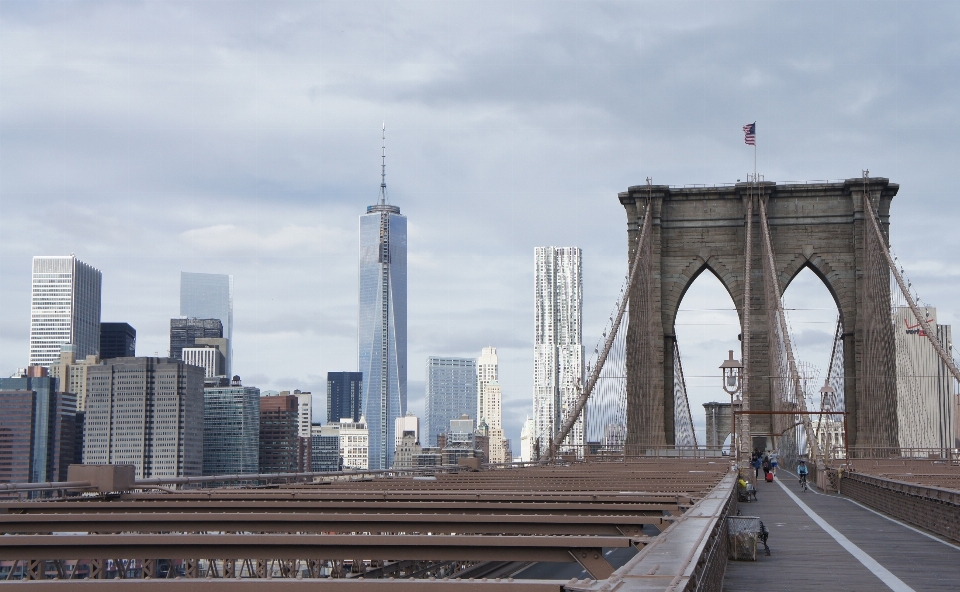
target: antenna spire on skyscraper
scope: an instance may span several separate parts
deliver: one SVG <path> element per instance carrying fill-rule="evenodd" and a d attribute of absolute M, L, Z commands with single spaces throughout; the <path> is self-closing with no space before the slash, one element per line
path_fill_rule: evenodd
<path fill-rule="evenodd" d="M 381 176 L 380 197 L 379 201 L 380 205 L 386 204 L 387 198 L 386 192 L 385 171 L 385 122 L 384 120 L 382 130 L 382 155 Z"/>

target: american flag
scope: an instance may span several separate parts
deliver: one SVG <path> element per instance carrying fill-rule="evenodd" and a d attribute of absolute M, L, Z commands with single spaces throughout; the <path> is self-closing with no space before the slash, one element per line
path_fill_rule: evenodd
<path fill-rule="evenodd" d="M 756 122 L 743 126 L 743 130 L 745 135 L 745 145 L 756 145 L 755 137 L 756 131 Z"/>

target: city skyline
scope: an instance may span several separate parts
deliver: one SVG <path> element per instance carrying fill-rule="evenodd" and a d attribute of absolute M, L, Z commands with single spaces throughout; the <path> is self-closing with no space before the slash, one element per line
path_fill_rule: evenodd
<path fill-rule="evenodd" d="M 960 244 L 949 176 L 960 124 L 937 113 L 951 113 L 959 59 L 949 49 L 959 10 L 948 3 L 886 4 L 883 11 L 862 11 L 854 5 L 763 5 L 744 12 L 737 3 L 602 5 L 583 3 L 559 12 L 533 2 L 504 6 L 460 3 L 433 10 L 401 2 L 381 4 L 383 19 L 370 19 L 362 6 L 302 5 L 293 10 L 174 3 L 109 10 L 92 3 L 62 6 L 10 3 L 0 6 L 7 62 L 0 85 L 0 231 L 18 239 L 0 245 L 0 361 L 6 374 L 26 364 L 29 334 L 31 256 L 73 253 L 103 272 L 103 319 L 136 326 L 138 355 L 165 354 L 169 319 L 179 316 L 179 272 L 229 273 L 235 276 L 236 373 L 260 389 L 324 391 L 326 372 L 356 368 L 356 214 L 372 199 L 382 120 L 391 127 L 393 201 L 409 216 L 409 361 L 415 369 L 430 354 L 471 357 L 488 344 L 498 345 L 506 432 L 516 445 L 522 418 L 531 411 L 533 344 L 530 250 L 541 244 L 578 244 L 584 251 L 584 339 L 589 353 L 601 335 L 626 270 L 625 219 L 616 194 L 650 176 L 655 184 L 732 183 L 753 171 L 752 149 L 743 145 L 741 125 L 757 120 L 758 168 L 768 181 L 848 178 L 867 168 L 902 185 L 892 211 L 892 243 L 919 292 L 939 309 L 939 323 L 957 324 L 960 280 L 951 257 Z M 730 299 L 714 277 L 704 273 L 684 297 L 677 329 L 693 409 L 720 397 L 717 367 L 740 333 Z M 824 369 L 837 307 L 820 281 L 805 271 L 786 290 L 799 357 Z M 425 386 L 416 370 L 408 382 L 408 408 L 422 415 Z M 732 23 L 755 33 L 729 44 Z M 896 37 L 873 34 L 896 26 Z M 941 238 L 936 250 L 925 237 Z"/>

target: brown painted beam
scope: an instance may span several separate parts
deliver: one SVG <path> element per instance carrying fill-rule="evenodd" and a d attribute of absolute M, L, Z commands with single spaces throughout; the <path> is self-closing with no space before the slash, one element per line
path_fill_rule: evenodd
<path fill-rule="evenodd" d="M 77 514 L 38 514 L 0 515 L 0 534 L 66 532 L 299 532 L 394 532 L 563 535 L 602 535 L 617 536 L 630 531 L 637 536 L 642 536 L 641 527 L 646 524 L 656 525 L 662 531 L 674 518 L 661 516 L 597 516 L 585 515 L 567 516 L 505 515 L 393 514 L 387 515 L 369 514 L 303 513 L 276 514 L 254 513 L 133 513 L 114 514 L 81 513 Z"/>
<path fill-rule="evenodd" d="M 73 536 L 17 535 L 0 537 L 0 558 L 6 560 L 123 557 L 229 557 L 244 559 L 271 557 L 298 557 L 396 559 L 569 562 L 574 560 L 568 549 L 600 549 L 604 547 L 624 548 L 632 545 L 631 538 L 594 536 L 503 536 L 395 535 L 391 536 L 315 535 L 160 535 L 77 535 Z"/>

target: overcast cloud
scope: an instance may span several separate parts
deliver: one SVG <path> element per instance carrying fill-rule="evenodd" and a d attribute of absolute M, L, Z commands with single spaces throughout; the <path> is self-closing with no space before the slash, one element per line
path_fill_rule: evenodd
<path fill-rule="evenodd" d="M 499 347 L 506 430 L 517 448 L 520 425 L 532 406 L 533 250 L 537 245 L 580 246 L 584 264 L 584 340 L 590 352 L 614 303 L 626 267 L 624 215 L 616 193 L 651 176 L 656 184 L 731 183 L 752 171 L 752 151 L 742 143 L 742 124 L 758 121 L 759 167 L 769 181 L 857 178 L 863 167 L 902 185 L 893 205 L 892 242 L 922 298 L 939 309 L 940 322 L 958 322 L 957 192 L 952 182 L 960 144 L 960 9 L 955 2 L 253 2 L 0 2 L 0 373 L 27 364 L 31 256 L 73 253 L 103 271 L 103 321 L 128 321 L 138 330 L 138 354 L 167 353 L 169 319 L 179 313 L 179 271 L 227 273 L 235 275 L 235 372 L 262 389 L 322 390 L 326 371 L 356 369 L 357 216 L 378 197 L 381 122 L 386 122 L 389 199 L 409 218 L 409 407 L 422 416 L 425 359 L 429 355 L 476 356 L 484 345 Z M 697 424 L 702 424 L 702 402 L 720 398 L 717 366 L 736 342 L 736 317 L 719 281 L 705 273 L 682 302 L 678 334 Z M 800 357 L 825 369 L 837 310 L 814 274 L 801 274 L 786 294 Z"/>

